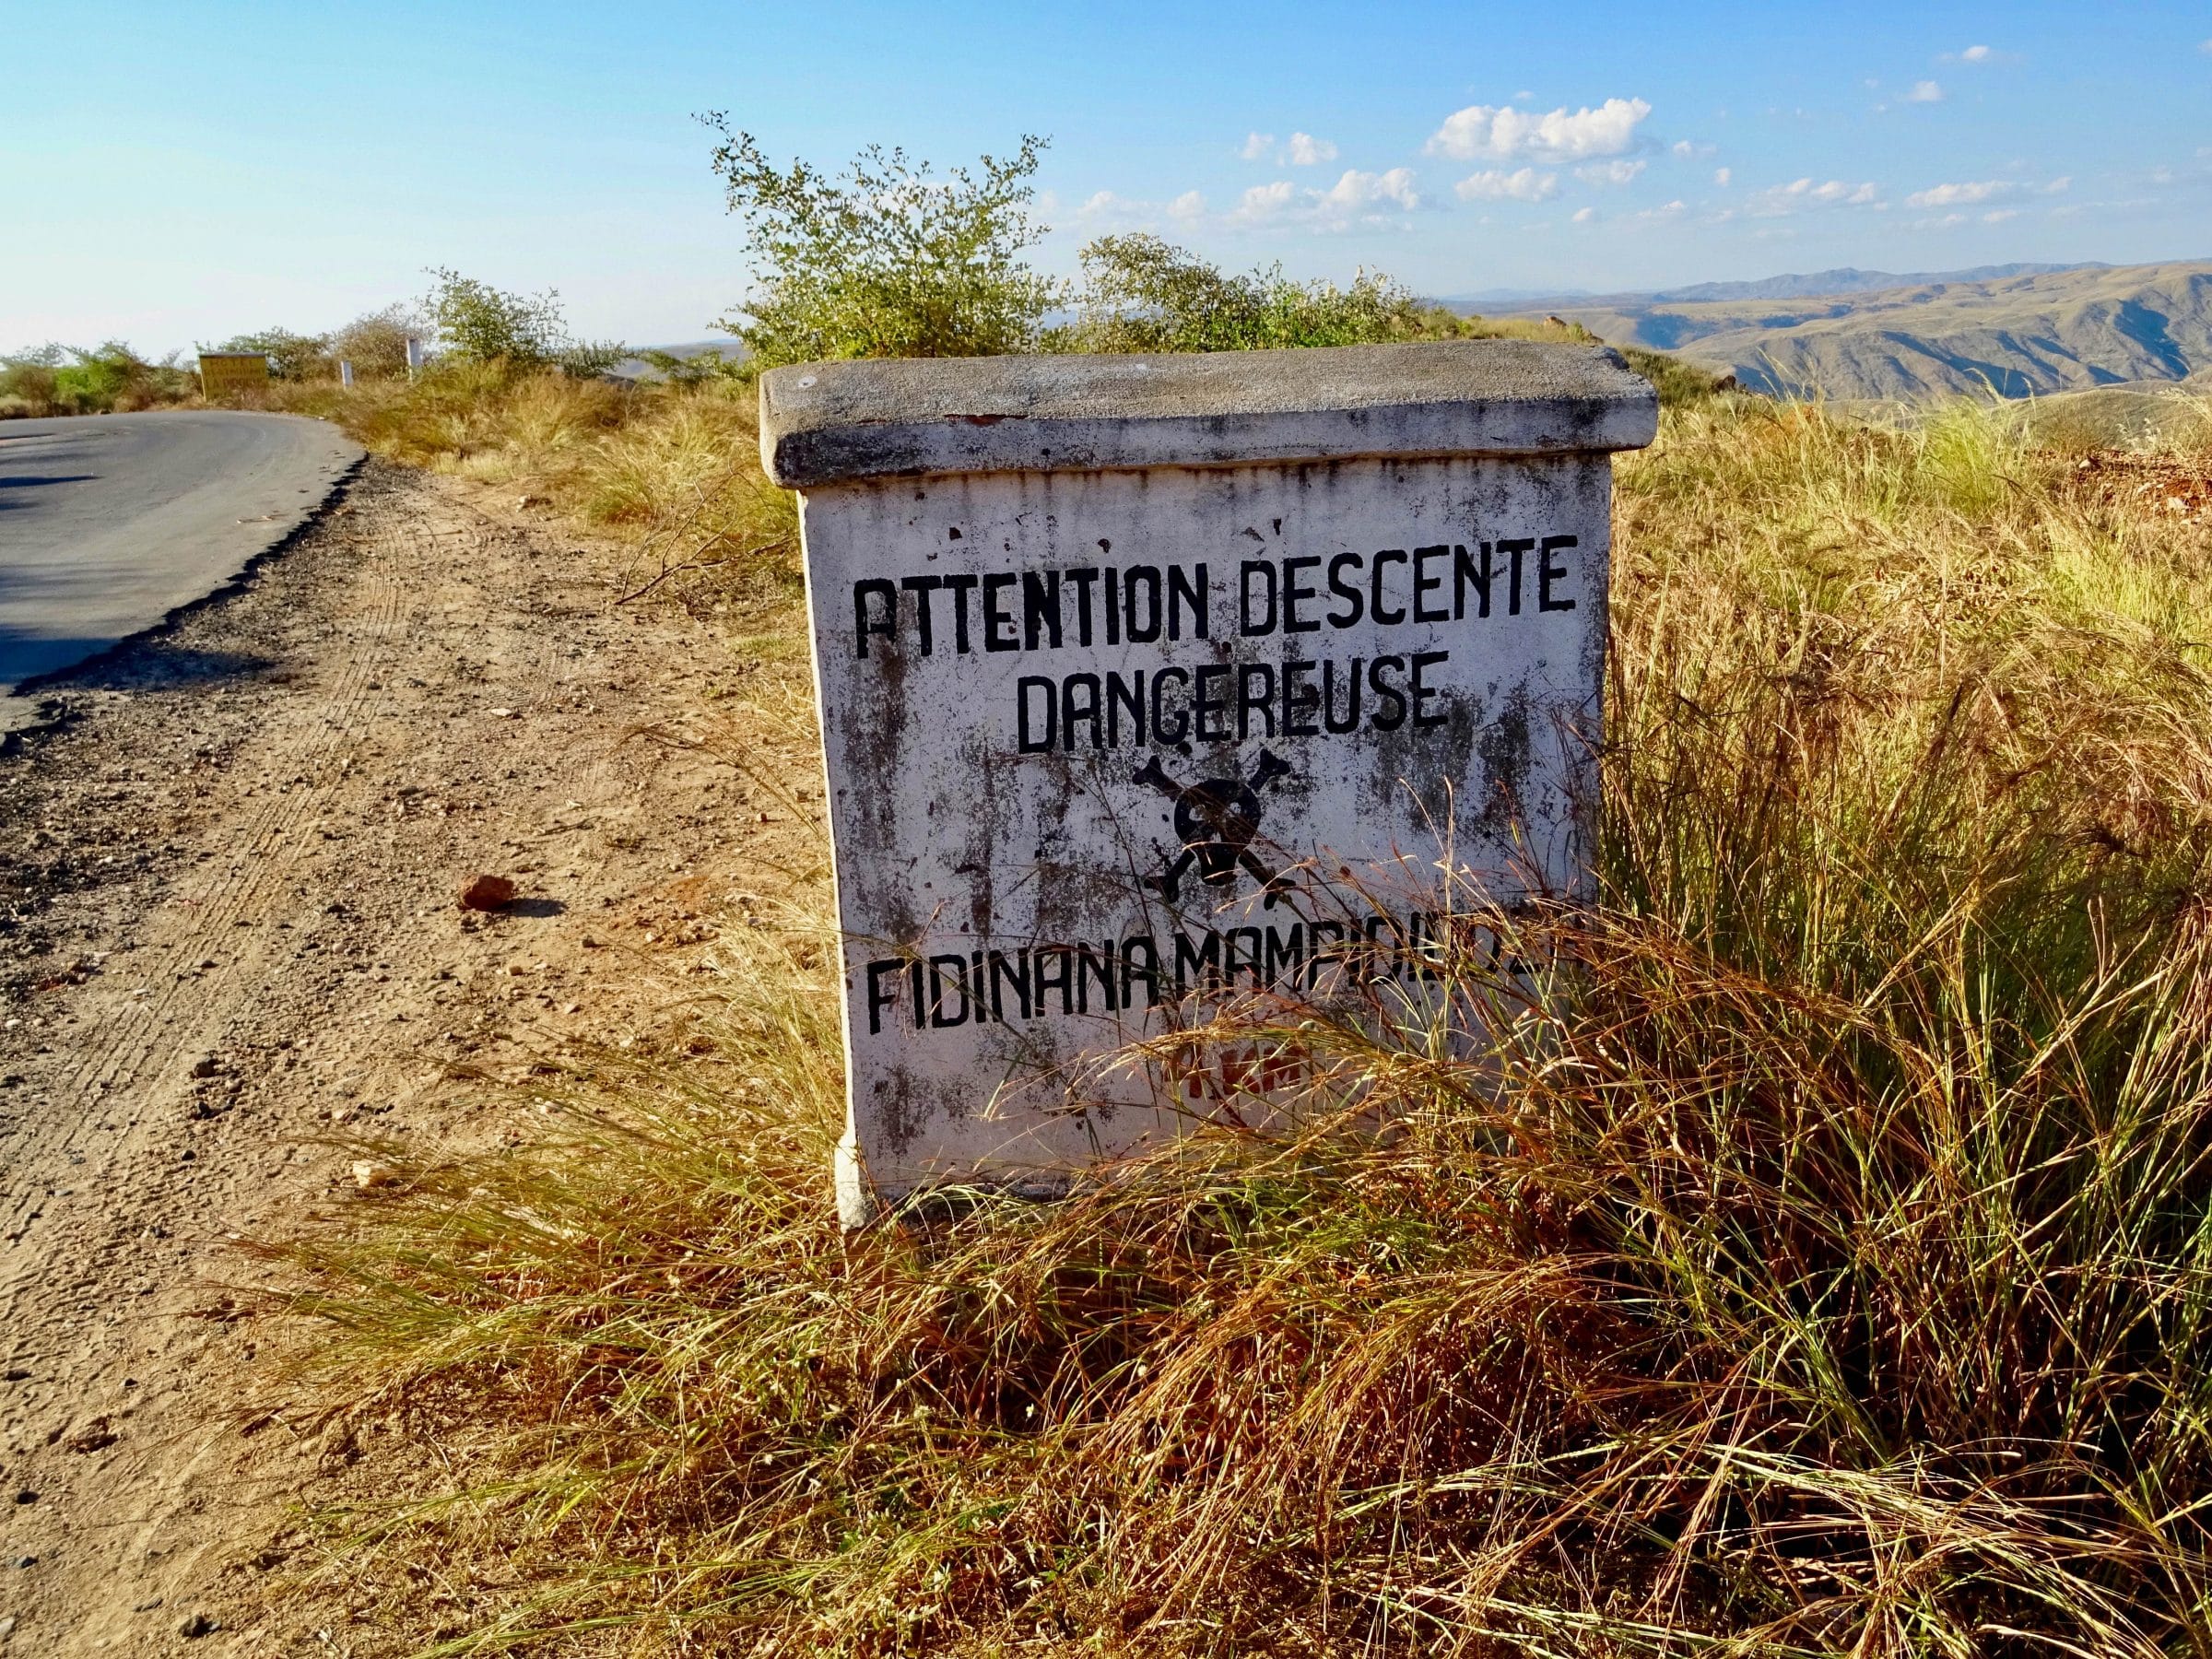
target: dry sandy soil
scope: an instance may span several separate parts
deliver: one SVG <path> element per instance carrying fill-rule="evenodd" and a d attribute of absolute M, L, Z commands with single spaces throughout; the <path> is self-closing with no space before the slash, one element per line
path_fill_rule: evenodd
<path fill-rule="evenodd" d="M 357 1184 L 358 1141 L 477 1147 L 529 1133 L 529 1106 L 510 1086 L 569 1041 L 631 1042 L 672 1016 L 724 916 L 739 913 L 805 833 L 724 758 L 748 742 L 741 709 L 751 664 L 715 629 L 671 605 L 621 604 L 623 560 L 478 489 L 371 463 L 308 530 L 234 590 L 54 688 L 66 717 L 0 756 L 0 1654 L 385 1653 L 411 1633 L 370 1629 L 371 1608 L 273 1611 L 256 1593 L 256 1574 L 284 1575 L 283 1521 L 357 1453 L 278 1408 L 268 1378 L 302 1334 L 265 1295 L 272 1270 L 237 1241 L 286 1235 L 380 1197 Z M 513 877 L 522 897 L 490 916 L 461 911 L 456 890 L 479 871 Z"/>

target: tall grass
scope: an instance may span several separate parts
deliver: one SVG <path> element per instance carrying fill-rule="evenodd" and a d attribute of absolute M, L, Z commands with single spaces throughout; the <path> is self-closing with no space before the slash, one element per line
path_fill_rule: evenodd
<path fill-rule="evenodd" d="M 273 387 L 277 406 L 335 420 L 375 454 L 481 484 L 513 488 L 514 500 L 582 524 L 636 550 L 627 571 L 634 583 L 705 608 L 736 600 L 748 618 L 790 603 L 799 592 L 794 498 L 768 485 L 757 464 L 758 428 L 751 390 L 712 382 L 694 387 L 645 385 L 488 363 L 441 363 L 417 378 L 365 381 L 350 390 L 325 382 Z"/>
<path fill-rule="evenodd" d="M 629 1651 L 1987 1654 L 2211 1653 L 2212 985 L 2205 865 L 2212 821 L 2207 535 L 2087 496 L 2002 413 L 1960 409 L 1907 431 L 1874 431 L 1806 409 L 1722 399 L 1667 413 L 1657 446 L 1622 468 L 1600 896 L 1589 908 L 1498 915 L 1467 892 L 1428 1000 L 1231 1001 L 1185 1042 L 1274 1045 L 1303 1058 L 1311 1083 L 1276 1132 L 1206 1131 L 1043 1207 L 990 1196 L 916 1226 L 840 1237 L 827 1191 L 841 1096 L 819 882 L 795 887 L 790 926 L 750 935 L 698 1057 L 582 1056 L 550 1093 L 570 1129 L 537 1147 L 441 1170 L 354 1231 L 306 1244 L 330 1374 L 360 1407 L 477 1426 L 456 1488 L 382 1514 L 331 1517 L 334 1572 L 399 1577 L 408 1562 L 499 1552 L 520 1580 L 441 1652 L 496 1651 L 618 1628 Z"/>

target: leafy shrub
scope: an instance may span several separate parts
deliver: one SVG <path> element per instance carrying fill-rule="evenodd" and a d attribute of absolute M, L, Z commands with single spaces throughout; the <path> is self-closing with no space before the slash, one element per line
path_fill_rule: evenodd
<path fill-rule="evenodd" d="M 0 358 L 0 415 L 34 417 L 114 412 L 146 408 L 191 397 L 197 389 L 196 375 L 171 356 L 157 362 L 143 358 L 125 342 L 112 339 L 90 349 L 52 344 Z"/>
<path fill-rule="evenodd" d="M 1280 265 L 1233 276 L 1153 234 L 1135 233 L 1098 238 L 1079 251 L 1082 272 L 1078 320 L 1053 339 L 1056 348 L 1089 352 L 1211 351 L 1366 344 L 1419 337 L 1435 327 L 1414 295 L 1385 276 L 1361 271 L 1347 288 L 1324 281 L 1300 282 L 1285 276 Z"/>
<path fill-rule="evenodd" d="M 407 370 L 406 345 L 409 338 L 427 338 L 433 333 L 430 324 L 404 304 L 395 303 L 360 316 L 334 332 L 329 339 L 332 357 L 353 363 L 357 375 L 367 380 L 402 376 Z"/>
<path fill-rule="evenodd" d="M 470 364 L 503 364 L 518 371 L 554 367 L 582 379 L 602 374 L 628 353 L 626 347 L 615 342 L 582 342 L 571 337 L 557 290 L 549 288 L 535 296 L 508 292 L 444 267 L 432 271 L 436 283 L 424 303 L 430 324 L 448 355 Z"/>
<path fill-rule="evenodd" d="M 330 353 L 331 336 L 326 335 L 302 335 L 279 326 L 233 337 L 212 349 L 227 352 L 259 353 L 269 359 L 271 374 L 275 379 L 296 382 L 335 377 L 337 371 Z"/>
<path fill-rule="evenodd" d="M 734 132 L 717 112 L 700 118 L 723 137 L 712 163 L 725 184 L 729 210 L 743 217 L 761 286 L 720 326 L 742 338 L 761 368 L 808 360 L 865 358 L 977 356 L 1022 352 L 1035 347 L 1046 313 L 1061 298 L 1061 286 L 1033 272 L 1022 255 L 1045 231 L 1028 214 L 1043 139 L 1027 135 L 1012 158 L 982 157 L 976 171 L 954 167 L 939 177 L 926 162 L 911 162 L 903 150 L 870 146 L 835 180 L 800 159 L 780 170 L 748 134 Z"/>

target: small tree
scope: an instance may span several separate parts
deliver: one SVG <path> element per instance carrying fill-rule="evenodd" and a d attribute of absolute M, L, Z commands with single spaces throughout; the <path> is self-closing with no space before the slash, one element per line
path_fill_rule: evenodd
<path fill-rule="evenodd" d="M 423 305 L 438 340 L 454 357 L 475 363 L 504 362 L 517 369 L 539 368 L 551 363 L 566 330 L 556 289 L 534 296 L 507 292 L 448 268 L 431 270 L 435 284 Z"/>
<path fill-rule="evenodd" d="M 627 347 L 612 341 L 584 342 L 570 336 L 557 290 L 549 288 L 535 296 L 504 291 L 445 267 L 431 271 L 437 282 L 424 302 L 429 321 L 446 350 L 464 361 L 485 364 L 500 363 L 521 371 L 558 368 L 573 377 L 586 378 L 603 373 L 627 354 Z"/>
<path fill-rule="evenodd" d="M 751 135 L 732 131 L 724 115 L 713 112 L 700 118 L 722 136 L 712 164 L 725 184 L 729 211 L 743 217 L 760 287 L 719 326 L 744 340 L 760 368 L 813 359 L 994 355 L 1034 349 L 1045 314 L 1061 298 L 1061 285 L 1037 275 L 1022 256 L 1046 231 L 1029 216 L 1032 178 L 1046 140 L 1029 135 L 1012 158 L 982 157 L 976 171 L 956 167 L 938 176 L 927 162 L 911 162 L 902 149 L 869 146 L 838 179 L 796 159 L 785 170 L 771 163 Z"/>
<path fill-rule="evenodd" d="M 1054 348 L 1094 352 L 1209 351 L 1364 344 L 1424 337 L 1437 332 L 1433 319 L 1411 292 L 1381 274 L 1360 271 L 1347 288 L 1326 281 L 1298 282 L 1283 275 L 1280 265 L 1235 276 L 1155 235 L 1137 233 L 1097 238 L 1079 252 L 1083 273 L 1077 322 L 1053 338 Z"/>
<path fill-rule="evenodd" d="M 329 356 L 330 335 L 302 335 L 279 327 L 232 337 L 214 349 L 225 352 L 261 353 L 269 359 L 272 373 L 277 379 L 295 382 L 334 377 L 336 371 Z"/>
<path fill-rule="evenodd" d="M 430 324 L 405 305 L 396 303 L 361 315 L 335 332 L 331 337 L 332 356 L 353 364 L 358 374 L 365 378 L 393 378 L 404 374 L 407 369 L 406 344 L 409 337 L 426 337 L 433 332 Z"/>

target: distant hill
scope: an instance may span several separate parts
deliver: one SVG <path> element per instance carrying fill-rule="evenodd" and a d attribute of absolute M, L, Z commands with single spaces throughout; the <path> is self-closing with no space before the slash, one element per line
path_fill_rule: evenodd
<path fill-rule="evenodd" d="M 1827 272 L 1747 284 L 1710 284 L 1667 295 L 1628 296 L 1512 308 L 1518 312 L 1553 311 L 1608 342 L 1670 351 L 1712 369 L 1734 372 L 1746 387 L 1842 399 L 1892 400 L 1991 391 L 2008 398 L 2132 382 L 2179 381 L 2212 367 L 2212 261 L 2146 265 L 2015 266 L 1905 279 L 1862 272 Z M 1813 288 L 1846 278 L 1887 286 Z"/>

